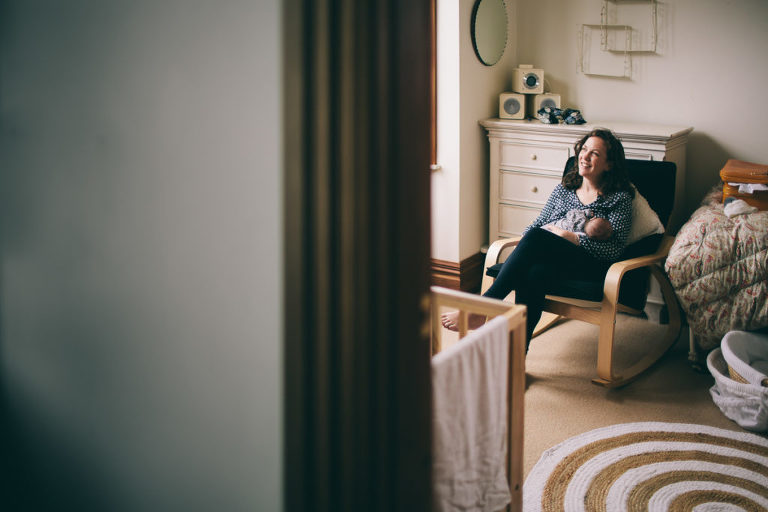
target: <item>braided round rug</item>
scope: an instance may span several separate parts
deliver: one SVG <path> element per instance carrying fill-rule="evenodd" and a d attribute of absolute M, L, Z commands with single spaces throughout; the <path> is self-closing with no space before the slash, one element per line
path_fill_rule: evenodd
<path fill-rule="evenodd" d="M 523 495 L 525 511 L 569 512 L 574 511 L 596 512 L 635 511 L 768 511 L 768 440 L 757 435 L 692 424 L 642 422 L 621 424 L 594 430 L 569 439 L 543 453 L 525 481 Z"/>

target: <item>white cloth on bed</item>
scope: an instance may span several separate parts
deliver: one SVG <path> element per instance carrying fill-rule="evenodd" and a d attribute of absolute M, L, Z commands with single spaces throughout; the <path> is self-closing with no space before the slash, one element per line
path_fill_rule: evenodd
<path fill-rule="evenodd" d="M 733 217 L 737 215 L 752 213 L 758 211 L 758 208 L 750 205 L 740 198 L 735 200 L 731 201 L 724 205 L 724 213 L 729 217 Z"/>
<path fill-rule="evenodd" d="M 496 317 L 449 348 L 432 357 L 433 413 L 433 472 L 435 511 L 462 510 L 497 511 L 511 501 L 505 467 L 507 448 L 507 403 L 509 335 L 508 322 L 505 317 Z"/>

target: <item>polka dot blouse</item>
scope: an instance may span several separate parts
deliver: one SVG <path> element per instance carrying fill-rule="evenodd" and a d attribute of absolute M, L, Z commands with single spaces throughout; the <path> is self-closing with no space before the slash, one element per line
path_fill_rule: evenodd
<path fill-rule="evenodd" d="M 548 200 L 542 212 L 532 224 L 526 228 L 523 234 L 534 227 L 540 227 L 557 221 L 565 217 L 568 211 L 573 209 L 586 210 L 592 210 L 594 216 L 607 219 L 613 228 L 613 235 L 605 241 L 591 239 L 584 234 L 579 234 L 579 244 L 592 256 L 602 261 L 612 262 L 617 260 L 624 250 L 631 225 L 632 213 L 632 198 L 628 192 L 622 191 L 606 196 L 600 196 L 591 204 L 582 204 L 575 191 L 565 188 L 562 184 L 558 184 Z"/>

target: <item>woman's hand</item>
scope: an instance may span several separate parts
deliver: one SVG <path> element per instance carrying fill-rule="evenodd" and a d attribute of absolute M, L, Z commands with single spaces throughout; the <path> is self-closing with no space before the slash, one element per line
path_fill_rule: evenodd
<path fill-rule="evenodd" d="M 563 229 L 553 224 L 547 225 L 542 227 L 548 230 L 553 233 L 559 236 L 564 238 L 574 244 L 579 246 L 579 237 L 576 233 L 569 231 Z"/>

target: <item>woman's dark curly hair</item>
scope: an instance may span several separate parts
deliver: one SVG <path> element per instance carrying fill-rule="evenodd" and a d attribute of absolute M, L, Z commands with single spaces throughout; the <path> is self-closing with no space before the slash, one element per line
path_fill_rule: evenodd
<path fill-rule="evenodd" d="M 609 129 L 597 128 L 584 135 L 574 146 L 575 156 L 571 168 L 563 177 L 562 182 L 565 188 L 573 190 L 579 188 L 583 181 L 583 177 L 579 175 L 578 168 L 579 154 L 586 141 L 591 137 L 598 137 L 605 142 L 607 149 L 607 160 L 610 164 L 610 168 L 603 173 L 600 185 L 600 194 L 607 195 L 620 191 L 627 191 L 634 198 L 634 189 L 631 185 L 625 163 L 626 159 L 622 143 Z"/>

